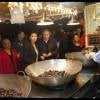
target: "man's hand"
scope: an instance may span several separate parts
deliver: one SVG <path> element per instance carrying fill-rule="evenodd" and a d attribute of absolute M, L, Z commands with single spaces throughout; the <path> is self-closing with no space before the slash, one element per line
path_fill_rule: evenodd
<path fill-rule="evenodd" d="M 45 57 L 47 57 L 47 54 L 45 53 L 41 54 Z"/>
<path fill-rule="evenodd" d="M 45 58 L 44 56 L 40 56 L 40 57 L 43 61 Z"/>
<path fill-rule="evenodd" d="M 50 51 L 47 56 L 49 57 L 53 55 L 52 54 Z"/>

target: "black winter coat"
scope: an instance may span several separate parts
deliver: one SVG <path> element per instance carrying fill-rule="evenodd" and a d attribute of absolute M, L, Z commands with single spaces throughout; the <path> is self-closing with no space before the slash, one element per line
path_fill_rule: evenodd
<path fill-rule="evenodd" d="M 58 52 L 57 42 L 54 38 L 50 38 L 47 43 L 42 39 L 38 40 L 38 44 L 39 48 L 40 56 L 44 53 L 48 53 L 51 52 L 52 54 L 52 56 L 47 59 L 53 59 L 57 58 Z"/>
<path fill-rule="evenodd" d="M 36 62 L 36 59 L 38 55 L 36 53 L 34 48 L 30 42 L 28 42 L 25 47 L 24 50 L 24 60 L 26 67 L 28 65 Z M 38 48 L 37 43 L 36 45 L 37 50 Z"/>

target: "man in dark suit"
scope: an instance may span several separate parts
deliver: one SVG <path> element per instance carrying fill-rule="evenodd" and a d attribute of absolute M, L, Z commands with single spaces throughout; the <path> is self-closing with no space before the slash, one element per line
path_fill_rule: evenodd
<path fill-rule="evenodd" d="M 46 29 L 45 29 L 42 34 L 42 38 L 38 40 L 38 44 L 40 53 L 40 60 L 53 59 L 57 58 L 58 52 L 57 42 L 52 36 L 51 38 L 51 34 L 50 30 Z"/>

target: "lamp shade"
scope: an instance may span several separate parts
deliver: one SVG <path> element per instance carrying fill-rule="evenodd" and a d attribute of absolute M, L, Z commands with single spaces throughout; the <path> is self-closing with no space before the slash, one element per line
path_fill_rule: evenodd
<path fill-rule="evenodd" d="M 39 22 L 38 21 L 37 25 L 42 26 L 49 25 L 53 25 L 54 23 L 55 22 L 43 20 Z"/>
<path fill-rule="evenodd" d="M 79 25 L 80 23 L 74 19 L 73 15 L 72 17 L 68 24 L 66 25 Z"/>
<path fill-rule="evenodd" d="M 43 11 L 43 16 L 41 20 L 39 20 L 41 21 L 37 23 L 37 25 L 42 26 L 51 25 L 55 23 L 50 19 L 46 18 L 45 19 L 44 13 Z"/>
<path fill-rule="evenodd" d="M 39 22 L 38 21 L 37 25 L 42 26 L 49 25 L 53 25 L 55 23 L 50 19 L 44 19 L 44 18 Z"/>

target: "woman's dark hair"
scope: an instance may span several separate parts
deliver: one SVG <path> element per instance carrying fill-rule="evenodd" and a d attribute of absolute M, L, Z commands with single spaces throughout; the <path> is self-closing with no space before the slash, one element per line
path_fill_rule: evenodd
<path fill-rule="evenodd" d="M 12 46 L 12 42 L 10 38 L 8 37 L 3 37 L 1 41 L 2 45 L 3 48 L 3 41 L 6 39 L 8 39 L 11 43 Z"/>
<path fill-rule="evenodd" d="M 35 31 L 33 31 L 29 33 L 27 39 L 28 37 L 28 41 L 30 41 L 29 36 L 30 38 L 31 34 L 34 34 L 32 33 L 37 34 L 37 32 Z"/>

